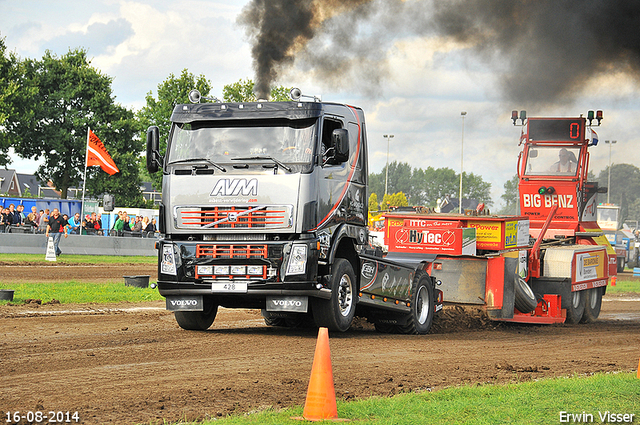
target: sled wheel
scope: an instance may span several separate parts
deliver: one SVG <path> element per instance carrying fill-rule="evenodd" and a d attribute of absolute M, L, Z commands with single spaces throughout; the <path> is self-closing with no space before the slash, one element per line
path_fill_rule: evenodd
<path fill-rule="evenodd" d="M 592 288 L 583 292 L 586 298 L 585 303 L 585 307 L 584 312 L 580 321 L 582 323 L 590 323 L 595 321 L 598 317 L 600 313 L 601 308 L 602 296 L 602 288 Z"/>
<path fill-rule="evenodd" d="M 626 264 L 626 259 L 624 258 L 619 258 L 617 264 L 617 272 L 620 273 L 624 272 L 624 271 Z"/>
<path fill-rule="evenodd" d="M 345 259 L 337 258 L 332 267 L 331 290 L 331 295 L 330 299 L 322 299 L 316 298 L 312 299 L 312 306 L 314 321 L 318 327 L 325 327 L 332 331 L 338 331 L 343 332 L 349 329 L 355 315 L 356 293 L 356 280 L 354 272 L 350 262 Z"/>
<path fill-rule="evenodd" d="M 566 319 L 565 323 L 571 324 L 575 324 L 579 323 L 582 318 L 583 314 L 585 310 L 585 305 L 586 291 L 573 291 L 570 296 L 570 302 L 566 309 Z"/>
<path fill-rule="evenodd" d="M 535 310 L 537 303 L 536 297 L 526 281 L 519 276 L 517 274 L 515 277 L 515 308 L 522 313 L 529 313 Z"/>

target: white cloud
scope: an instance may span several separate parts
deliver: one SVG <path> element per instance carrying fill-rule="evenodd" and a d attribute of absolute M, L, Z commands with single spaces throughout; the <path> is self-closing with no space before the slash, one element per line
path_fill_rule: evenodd
<path fill-rule="evenodd" d="M 511 109 L 526 109 L 527 105 L 508 105 L 500 101 L 496 85 L 499 77 L 480 60 L 468 53 L 469 46 L 438 37 L 405 37 L 383 43 L 387 74 L 378 87 L 372 87 L 373 96 L 365 96 L 363 90 L 370 80 L 363 79 L 352 86 L 342 88 L 323 82 L 311 70 L 293 69 L 283 74 L 276 84 L 300 87 L 305 94 L 319 95 L 325 100 L 354 104 L 364 108 L 367 121 L 371 172 L 380 172 L 386 163 L 387 147 L 383 134 L 394 134 L 388 160 L 410 163 L 413 167 L 448 167 L 459 172 L 462 123 L 460 112 L 467 111 L 464 134 L 464 170 L 480 175 L 492 184 L 492 196 L 497 205 L 505 182 L 515 174 L 518 154 L 519 128 L 514 128 L 509 118 Z M 59 55 L 78 44 L 88 49 L 93 65 L 114 79 L 113 88 L 118 101 L 128 107 L 139 108 L 144 105 L 144 96 L 172 73 L 177 75 L 185 68 L 197 75 L 203 74 L 212 81 L 214 95 L 221 96 L 223 86 L 243 78 L 253 78 L 251 47 L 246 40 L 244 29 L 235 20 L 249 0 L 114 1 L 110 0 L 83 2 L 75 0 L 60 0 L 56 2 L 4 2 L 0 22 L 8 47 L 23 57 L 40 58 L 45 49 L 56 48 Z M 603 109 L 605 118 L 598 132 L 602 144 L 591 150 L 591 166 L 596 175 L 608 165 L 609 146 L 603 140 L 618 140 L 612 148 L 612 162 L 640 163 L 640 137 L 634 129 L 640 106 L 637 99 L 638 81 L 620 72 L 612 72 L 588 83 L 583 94 L 566 107 L 528 109 L 529 116 L 576 116 L 591 109 Z M 368 61 L 350 70 L 350 78 L 365 74 L 373 56 L 367 56 Z M 23 167 L 24 161 L 15 162 L 15 168 Z"/>

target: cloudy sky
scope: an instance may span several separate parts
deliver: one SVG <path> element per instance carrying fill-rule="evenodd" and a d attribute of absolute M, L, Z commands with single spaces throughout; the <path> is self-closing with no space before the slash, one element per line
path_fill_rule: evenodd
<path fill-rule="evenodd" d="M 348 103 L 364 108 L 367 122 L 371 172 L 380 172 L 387 161 L 387 140 L 382 135 L 392 134 L 388 161 L 408 162 L 413 167 L 448 167 L 460 172 L 462 144 L 464 155 L 464 171 L 478 174 L 491 183 L 494 209 L 499 206 L 504 183 L 516 173 L 520 128 L 511 125 L 511 109 L 526 109 L 529 116 L 576 116 L 602 108 L 605 118 L 598 132 L 601 144 L 591 149 L 591 169 L 597 174 L 609 164 L 609 147 L 603 140 L 617 140 L 611 151 L 611 162 L 640 165 L 640 137 L 634 128 L 640 104 L 633 45 L 623 52 L 626 61 L 616 62 L 617 39 L 601 41 L 597 33 L 566 32 L 570 24 L 560 11 L 540 9 L 526 11 L 532 24 L 512 28 L 504 24 L 521 19 L 508 19 L 522 11 L 510 10 L 511 16 L 498 15 L 506 9 L 530 2 L 518 1 L 494 1 L 500 12 L 487 10 L 488 0 L 474 0 L 433 3 L 429 0 L 346 0 L 319 12 L 305 38 L 296 37 L 288 59 L 275 65 L 273 84 L 300 87 L 303 93 L 320 96 L 323 100 Z M 195 75 L 203 74 L 213 83 L 213 95 L 221 97 L 223 86 L 246 78 L 257 80 L 251 48 L 259 44 L 250 18 L 264 0 L 149 0 L 129 1 L 107 0 L 80 1 L 70 0 L 0 0 L 0 37 L 4 37 L 8 49 L 22 57 L 41 58 L 47 48 L 60 56 L 77 47 L 85 48 L 95 67 L 112 78 L 116 101 L 135 110 L 144 105 L 144 96 L 172 73 L 177 75 L 185 68 Z M 598 25 L 637 28 L 636 23 L 619 22 L 598 10 Z M 10 167 L 24 173 L 33 173 L 39 162 L 15 159 Z M 581 16 L 573 26 L 591 28 L 592 15 Z M 287 17 L 280 28 L 295 28 L 300 17 Z M 533 3 L 555 8 L 561 3 L 547 0 Z M 594 48 L 613 53 L 602 59 Z M 269 7 L 286 0 L 265 0 Z M 555 19 L 552 31 L 542 26 Z M 443 4 L 458 6 L 447 11 Z M 327 6 L 335 0 L 323 0 Z M 464 122 L 460 112 L 467 112 Z"/>

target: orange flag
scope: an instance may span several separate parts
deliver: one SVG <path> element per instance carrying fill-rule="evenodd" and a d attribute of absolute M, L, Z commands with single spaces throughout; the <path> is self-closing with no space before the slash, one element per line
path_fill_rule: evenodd
<path fill-rule="evenodd" d="M 101 141 L 91 130 L 89 130 L 88 147 L 87 166 L 99 165 L 104 171 L 111 175 L 112 175 L 120 171 L 117 167 Z"/>

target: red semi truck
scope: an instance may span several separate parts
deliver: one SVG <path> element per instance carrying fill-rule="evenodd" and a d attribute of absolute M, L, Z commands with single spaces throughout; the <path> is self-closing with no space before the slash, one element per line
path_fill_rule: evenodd
<path fill-rule="evenodd" d="M 518 161 L 520 216 L 483 215 L 474 211 L 464 214 L 412 213 L 390 213 L 385 216 L 385 240 L 390 256 L 402 255 L 419 257 L 428 254 L 438 254 L 430 266 L 442 282 L 444 302 L 483 305 L 491 319 L 527 323 L 569 323 L 590 322 L 597 319 L 608 281 L 616 277 L 616 255 L 596 221 L 597 194 L 607 192 L 594 182 L 588 182 L 589 148 L 598 144 L 591 127 L 600 124 L 603 112 L 589 112 L 588 117 L 568 118 L 526 118 L 526 113 L 514 111 L 512 117 L 515 126 L 519 120 L 522 126 L 520 142 L 522 149 Z"/>

